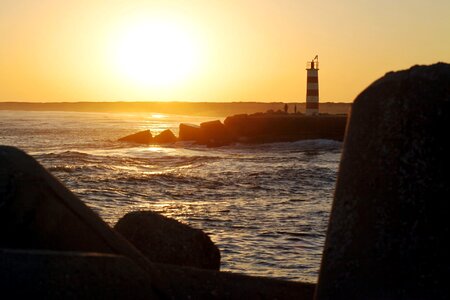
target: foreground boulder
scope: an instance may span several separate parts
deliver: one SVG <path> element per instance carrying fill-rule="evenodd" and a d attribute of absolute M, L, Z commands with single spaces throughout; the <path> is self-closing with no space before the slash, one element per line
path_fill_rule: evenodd
<path fill-rule="evenodd" d="M 0 146 L 0 248 L 21 249 L 41 249 L 63 251 L 78 251 L 123 254 L 138 259 L 142 256 L 131 244 L 113 230 L 97 215 L 31 157 L 19 150 L 12 147 Z"/>
<path fill-rule="evenodd" d="M 148 274 L 129 259 L 123 256 L 93 253 L 65 252 L 26 250 L 0 250 L 0 290 L 5 299 L 13 296 L 17 299 L 158 299 L 159 297 L 152 288 Z"/>
<path fill-rule="evenodd" d="M 151 130 L 145 130 L 120 138 L 119 141 L 126 142 L 138 143 L 143 144 L 149 144 L 153 142 L 153 140 L 152 133 L 149 131 Z"/>
<path fill-rule="evenodd" d="M 154 137 L 154 142 L 160 144 L 173 143 L 177 141 L 177 139 L 176 137 L 171 130 L 168 129 L 163 131 Z"/>
<path fill-rule="evenodd" d="M 153 212 L 147 211 L 145 212 L 133 212 L 127 214 L 119 220 L 114 229 L 125 237 L 151 261 L 161 263 L 188 266 L 200 268 L 219 270 L 220 266 L 220 254 L 219 250 L 213 243 L 209 237 L 202 231 L 181 223 L 174 219 L 168 218 Z"/>
<path fill-rule="evenodd" d="M 358 96 L 353 105 L 341 162 L 335 195 L 320 273 L 316 299 L 450 299 L 450 292 L 448 281 L 450 277 L 449 245 L 450 224 L 448 217 L 450 209 L 450 185 L 448 174 L 450 167 L 450 145 L 447 141 L 450 124 L 450 65 L 441 63 L 430 66 L 416 66 L 408 70 L 388 74 L 376 81 Z"/>
<path fill-rule="evenodd" d="M 0 248 L 17 249 L 29 249 L 29 254 L 11 253 L 0 250 L 0 282 L 0 286 L 7 296 L 10 287 L 14 287 L 14 294 L 29 296 L 26 290 L 36 291 L 36 298 L 59 299 L 108 298 L 108 291 L 94 291 L 98 288 L 116 291 L 112 285 L 117 284 L 117 288 L 122 289 L 115 298 L 120 299 L 139 298 L 143 295 L 149 298 L 168 299 L 312 299 L 315 285 L 310 283 L 292 282 L 172 265 L 152 263 L 124 238 L 113 230 L 79 199 L 50 174 L 31 157 L 14 147 L 0 146 Z M 64 264 L 65 255 L 70 253 L 63 253 L 63 258 L 58 257 L 59 253 L 47 253 L 44 257 L 40 256 L 41 250 L 96 252 L 101 252 L 100 256 L 115 254 L 126 257 L 134 263 L 133 267 L 116 257 L 98 263 L 86 258 L 80 257 L 81 265 L 77 268 L 78 262 Z M 120 282 L 124 277 L 135 278 L 140 282 Z M 73 274 L 79 281 L 73 284 L 69 281 Z M 84 290 L 74 294 L 74 286 Z M 138 271 L 130 269 L 140 268 L 147 276 Z M 51 291 L 37 290 L 41 288 L 52 288 Z M 65 266 L 72 272 L 66 273 Z M 120 274 L 110 274 L 114 272 L 124 272 Z M 131 287 L 136 291 L 128 291 Z M 143 287 L 141 280 L 145 280 Z"/>
<path fill-rule="evenodd" d="M 179 126 L 179 140 L 182 141 L 200 141 L 201 139 L 201 131 L 200 126 L 191 124 L 181 123 Z"/>

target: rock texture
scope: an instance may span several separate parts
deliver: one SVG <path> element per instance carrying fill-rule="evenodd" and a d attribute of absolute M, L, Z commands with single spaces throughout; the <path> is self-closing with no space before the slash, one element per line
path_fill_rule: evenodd
<path fill-rule="evenodd" d="M 161 144 L 173 143 L 177 141 L 177 139 L 176 137 L 171 130 L 168 129 L 163 131 L 154 137 L 154 142 Z"/>
<path fill-rule="evenodd" d="M 138 143 L 143 144 L 149 144 L 153 142 L 153 140 L 152 133 L 149 131 L 151 130 L 145 130 L 120 138 L 119 141 L 128 142 Z"/>
<path fill-rule="evenodd" d="M 404 71 L 388 73 L 382 78 L 376 81 L 358 96 L 354 103 L 345 142 L 319 280 L 316 299 L 448 299 L 450 295 L 448 280 L 450 276 L 450 266 L 448 262 L 450 227 L 448 219 L 450 186 L 448 175 L 450 167 L 450 146 L 447 142 L 450 125 L 450 65 L 441 63 L 430 66 L 416 66 Z"/>
<path fill-rule="evenodd" d="M 202 231 L 181 223 L 176 220 L 168 218 L 153 212 L 147 211 L 128 213 L 117 222 L 114 229 L 124 236 L 152 262 L 187 266 L 201 268 L 219 270 L 220 266 L 220 254 L 219 250 L 213 243 L 209 237 Z"/>

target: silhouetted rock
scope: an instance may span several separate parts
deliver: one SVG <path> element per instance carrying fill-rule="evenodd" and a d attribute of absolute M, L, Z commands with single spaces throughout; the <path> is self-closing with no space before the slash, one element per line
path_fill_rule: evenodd
<path fill-rule="evenodd" d="M 337 115 L 306 116 L 299 114 L 287 114 L 283 112 L 279 114 L 268 114 L 240 115 L 227 117 L 224 122 L 225 126 L 232 135 L 240 141 L 251 143 L 285 142 L 309 139 L 322 139 L 343 140 L 347 120 L 347 116 Z"/>
<path fill-rule="evenodd" d="M 153 138 L 151 133 L 150 130 L 145 130 L 120 138 L 119 141 L 128 142 L 138 143 L 143 144 L 149 144 L 153 142 Z"/>
<path fill-rule="evenodd" d="M 311 283 L 298 282 L 279 280 L 271 278 L 257 277 L 231 273 L 200 269 L 171 265 L 160 265 L 156 265 L 160 270 L 160 277 L 164 278 L 164 282 L 170 284 L 166 289 L 172 292 L 168 296 L 172 299 L 261 299 L 312 300 L 314 295 L 315 284 Z"/>
<path fill-rule="evenodd" d="M 215 147 L 230 144 L 233 140 L 232 136 L 228 130 L 220 120 L 216 120 L 214 121 L 204 122 L 200 124 L 202 134 L 202 138 L 199 142 L 211 147 Z"/>
<path fill-rule="evenodd" d="M 450 276 L 450 265 L 448 261 L 450 246 L 448 240 L 450 232 L 449 211 L 450 184 L 448 178 L 450 166 L 450 146 L 447 142 L 450 125 L 450 65 L 441 63 L 430 66 L 415 66 L 408 70 L 388 73 L 371 85 L 357 97 L 353 105 L 342 157 L 319 280 L 316 299 L 448 299 L 450 295 L 448 280 Z"/>
<path fill-rule="evenodd" d="M 0 146 L 0 248 L 43 249 L 65 251 L 76 251 L 99 252 L 122 254 L 126 252 L 128 256 L 140 255 L 134 247 L 120 235 L 115 232 L 96 214 L 41 166 L 31 157 L 16 148 L 4 146 Z"/>
<path fill-rule="evenodd" d="M 122 256 L 107 254 L 85 253 L 68 252 L 17 250 L 6 250 L 0 249 L 0 287 L 3 300 L 12 297 L 19 299 L 158 299 L 152 288 L 148 274 L 129 259 Z"/>
<path fill-rule="evenodd" d="M 174 219 L 168 218 L 153 212 L 147 211 L 145 212 L 133 212 L 127 214 L 119 220 L 114 229 L 120 233 L 126 238 L 147 257 L 150 261 L 160 263 L 189 266 L 199 268 L 220 270 L 220 253 L 218 249 L 207 235 L 202 231 L 181 223 Z"/>
<path fill-rule="evenodd" d="M 163 131 L 154 137 L 154 142 L 158 143 L 159 144 L 173 143 L 177 141 L 177 139 L 176 137 L 171 130 L 168 129 Z"/>
<path fill-rule="evenodd" d="M 179 140 L 182 141 L 199 141 L 201 138 L 201 131 L 200 126 L 196 125 L 190 124 L 181 123 L 179 126 Z"/>
<path fill-rule="evenodd" d="M 31 157 L 16 148 L 5 146 L 0 146 L 0 248 L 17 249 L 41 249 L 45 250 L 95 252 L 110 253 L 123 255 L 131 259 L 151 276 L 152 284 L 159 281 L 158 272 L 139 251 L 134 248 L 126 239 L 114 231 L 89 208 Z M 61 288 L 61 293 L 67 286 Z M 19 268 L 17 272 L 22 272 Z"/>

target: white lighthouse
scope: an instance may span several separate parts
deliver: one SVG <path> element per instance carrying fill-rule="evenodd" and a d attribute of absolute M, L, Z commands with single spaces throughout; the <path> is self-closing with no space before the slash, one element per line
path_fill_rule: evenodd
<path fill-rule="evenodd" d="M 318 74 L 318 68 L 319 64 L 318 59 L 318 55 L 316 55 L 312 61 L 307 62 L 307 82 L 306 105 L 306 115 L 317 115 L 319 112 L 319 97 Z"/>

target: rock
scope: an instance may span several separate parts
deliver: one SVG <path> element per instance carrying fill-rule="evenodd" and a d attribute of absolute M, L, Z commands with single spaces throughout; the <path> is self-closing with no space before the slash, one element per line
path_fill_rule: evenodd
<path fill-rule="evenodd" d="M 0 249 L 0 288 L 5 299 L 13 296 L 19 299 L 159 299 L 152 288 L 150 279 L 145 272 L 129 259 L 122 256 L 107 254 L 26 250 L 8 250 Z"/>
<path fill-rule="evenodd" d="M 154 142 L 158 143 L 159 144 L 173 143 L 177 141 L 177 139 L 176 137 L 171 130 L 168 129 L 163 131 L 154 137 Z"/>
<path fill-rule="evenodd" d="M 16 148 L 5 146 L 0 146 L 0 248 L 42 249 L 62 251 L 79 251 L 124 254 L 128 256 L 141 256 L 133 246 L 121 236 L 115 232 L 96 214 L 32 158 Z"/>
<path fill-rule="evenodd" d="M 145 130 L 120 138 L 119 141 L 128 142 L 138 143 L 143 144 L 148 144 L 152 143 L 153 139 L 152 135 L 150 131 L 151 130 Z"/>
<path fill-rule="evenodd" d="M 147 259 L 124 238 L 113 230 L 97 215 L 31 157 L 16 148 L 5 146 L 0 146 L 0 248 L 19 249 L 35 249 L 61 251 L 97 252 L 123 255 L 131 259 L 151 276 L 152 284 L 159 281 L 159 271 L 150 264 Z"/>
<path fill-rule="evenodd" d="M 316 299 L 448 299 L 450 295 L 448 284 L 450 276 L 449 252 L 450 223 L 448 217 L 450 209 L 448 172 L 450 168 L 450 146 L 447 142 L 450 125 L 450 64 L 439 63 L 431 66 L 415 66 L 408 70 L 389 73 L 372 84 L 357 97 L 353 105 L 339 171 L 335 195 L 319 278 Z"/>
<path fill-rule="evenodd" d="M 200 124 L 200 126 L 202 133 L 202 139 L 198 142 L 205 144 L 210 147 L 215 147 L 222 146 L 230 144 L 233 140 L 232 136 L 228 130 L 225 126 L 219 119 L 214 121 L 204 122 Z"/>
<path fill-rule="evenodd" d="M 231 116 L 226 118 L 224 123 L 229 132 L 239 140 L 251 143 L 286 142 L 309 139 L 327 139 L 343 141 L 347 119 L 346 115 L 330 115 L 306 116 L 299 114 L 287 114 L 283 112 L 280 114 L 267 114 L 239 115 Z"/>
<path fill-rule="evenodd" d="M 179 140 L 182 141 L 199 141 L 201 138 L 201 131 L 200 126 L 196 125 L 190 124 L 181 123 L 179 126 Z"/>
<path fill-rule="evenodd" d="M 166 289 L 171 291 L 169 299 L 261 299 L 312 300 L 314 296 L 315 284 L 300 282 L 286 281 L 270 278 L 248 276 L 226 272 L 222 272 L 171 265 L 161 265 L 157 264 L 158 267 L 163 266 L 160 270 L 160 276 L 171 285 Z"/>
<path fill-rule="evenodd" d="M 152 262 L 188 266 L 200 268 L 219 270 L 220 266 L 220 253 L 218 249 L 207 235 L 202 231 L 181 223 L 174 219 L 168 218 L 150 211 L 144 212 L 136 212 L 128 213 L 117 222 L 114 229 L 124 236 Z"/>
<path fill-rule="evenodd" d="M 149 295 L 150 300 L 155 293 L 160 299 L 295 299 L 312 299 L 315 285 L 310 283 L 292 282 L 180 266 L 152 263 L 124 238 L 109 227 L 99 217 L 32 158 L 16 148 L 0 145 L 0 248 L 19 249 L 31 249 L 31 255 L 20 256 L 4 250 L 0 250 L 0 286 L 6 296 L 11 289 L 15 295 L 34 295 L 38 298 L 55 299 L 108 298 L 101 295 L 109 295 L 107 289 L 117 293 L 115 298 L 139 298 L 150 290 Z M 125 261 L 95 262 L 88 257 L 71 257 L 72 253 L 56 253 L 63 257 L 39 257 L 41 250 L 96 252 L 101 252 L 102 260 L 106 253 L 121 255 L 128 258 L 146 273 L 147 279 Z M 121 282 L 126 278 L 136 278 L 137 282 Z M 74 276 L 80 281 L 72 283 L 69 276 Z M 92 295 L 92 297 L 75 297 L 84 294 Z M 86 289 L 76 293 L 72 288 Z M 142 291 L 142 280 L 147 280 Z M 115 283 L 120 291 L 114 288 Z"/>

